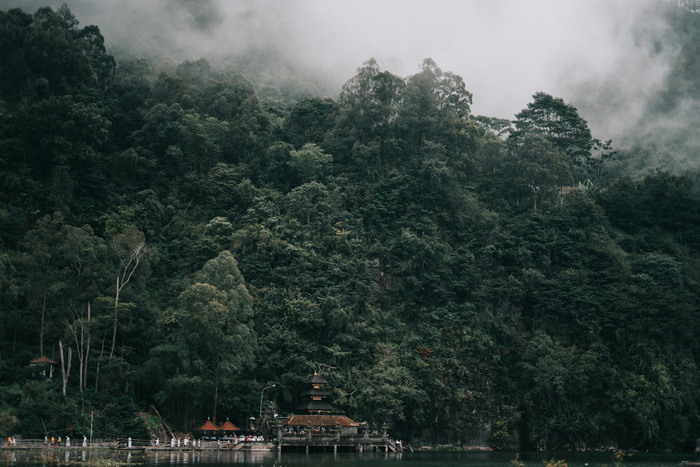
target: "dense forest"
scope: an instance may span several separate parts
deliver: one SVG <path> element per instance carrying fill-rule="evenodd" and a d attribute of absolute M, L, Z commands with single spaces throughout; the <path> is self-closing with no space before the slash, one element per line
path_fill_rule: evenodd
<path fill-rule="evenodd" d="M 416 443 L 559 449 L 614 447 L 663 451 L 693 449 L 700 434 L 700 208 L 697 172 L 667 170 L 653 161 L 694 157 L 692 135 L 673 134 L 645 143 L 599 141 L 574 106 L 544 91 L 533 90 L 532 100 L 512 121 L 471 114 L 472 97 L 461 78 L 427 58 L 413 76 L 397 77 L 370 58 L 333 98 L 317 94 L 315 85 L 271 54 L 216 65 L 200 58 L 176 63 L 109 54 L 98 26 L 83 26 L 65 5 L 29 13 L 18 9 L 0 11 L 0 433 L 30 436 L 85 434 L 92 424 L 96 437 L 147 437 L 156 411 L 177 431 L 188 432 L 208 418 L 243 425 L 264 406 L 264 414 L 293 412 L 303 379 L 316 370 L 332 385 L 332 403 L 355 420 L 388 425 L 393 435 Z M 666 2 L 658 13 L 674 23 L 675 37 L 658 38 L 680 47 L 676 65 L 650 113 L 669 114 L 681 103 L 700 102 L 700 15 Z M 52 377 L 30 362 L 41 355 L 55 361 Z M 275 80 L 265 76 L 265 61 L 275 64 Z"/>

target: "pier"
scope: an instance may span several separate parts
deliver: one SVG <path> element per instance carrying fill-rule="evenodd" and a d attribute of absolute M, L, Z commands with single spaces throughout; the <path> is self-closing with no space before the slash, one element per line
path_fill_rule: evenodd
<path fill-rule="evenodd" d="M 342 434 L 338 431 L 329 433 L 315 433 L 311 430 L 304 434 L 284 433 L 279 430 L 276 439 L 272 441 L 278 451 L 304 451 L 308 453 L 312 451 L 327 451 L 332 452 L 347 451 L 360 452 L 381 451 L 386 452 L 403 450 L 405 447 L 388 438 L 385 430 L 381 435 L 371 434 L 368 429 L 361 434 Z"/>

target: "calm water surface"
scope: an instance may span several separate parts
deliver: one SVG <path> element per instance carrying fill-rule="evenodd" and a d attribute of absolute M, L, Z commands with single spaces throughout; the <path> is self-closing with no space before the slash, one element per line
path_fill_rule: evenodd
<path fill-rule="evenodd" d="M 465 467 L 512 467 L 511 460 L 515 459 L 515 453 L 438 452 L 394 453 L 313 453 L 309 454 L 258 452 L 119 452 L 113 451 L 49 450 L 45 451 L 3 451 L 0 460 L 0 466 L 25 467 L 49 467 L 88 464 L 101 466 L 120 465 L 132 465 L 136 467 L 214 467 L 223 464 L 234 464 L 238 466 L 283 467 L 303 466 L 318 467 Z M 615 467 L 612 453 L 524 453 L 519 456 L 527 467 L 543 467 L 545 461 L 550 459 L 567 461 L 569 467 Z M 650 454 L 636 453 L 621 463 L 621 467 L 652 467 L 679 466 L 682 461 L 700 462 L 700 456 L 693 454 Z"/>

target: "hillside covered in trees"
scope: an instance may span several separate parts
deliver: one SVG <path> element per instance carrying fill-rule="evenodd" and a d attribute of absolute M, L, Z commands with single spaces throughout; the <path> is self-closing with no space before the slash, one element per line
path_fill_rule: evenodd
<path fill-rule="evenodd" d="M 486 444 L 501 448 L 571 448 L 606 446 L 655 450 L 688 450 L 700 435 L 700 303 L 700 209 L 696 172 L 640 171 L 640 165 L 695 147 L 676 133 L 662 144 L 616 146 L 596 139 L 574 106 L 541 90 L 512 121 L 471 114 L 471 95 L 462 79 L 427 58 L 414 76 L 397 77 L 370 58 L 333 98 L 316 95 L 314 85 L 278 63 L 277 72 L 289 75 L 272 83 L 234 63 L 224 66 L 197 59 L 176 64 L 108 54 L 98 26 L 82 27 L 66 6 L 55 11 L 47 7 L 31 13 L 15 9 L 0 13 L 0 433 L 40 437 L 47 433 L 86 433 L 92 420 L 96 437 L 147 436 L 141 414 L 156 409 L 177 431 L 189 431 L 209 417 L 241 424 L 258 413 L 262 388 L 275 413 L 292 413 L 303 379 L 317 369 L 332 384 L 332 403 L 356 420 L 388 425 L 395 436 L 421 443 Z M 700 16 L 669 4 L 666 14 L 679 25 L 677 40 L 685 44 L 659 114 L 700 96 L 697 70 Z M 52 379 L 40 378 L 29 362 L 42 355 L 57 361 Z"/>

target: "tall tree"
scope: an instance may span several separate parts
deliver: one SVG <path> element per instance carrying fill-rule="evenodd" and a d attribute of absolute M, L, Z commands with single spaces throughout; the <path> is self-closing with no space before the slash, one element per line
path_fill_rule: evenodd
<path fill-rule="evenodd" d="M 308 183 L 314 181 L 323 181 L 328 172 L 333 161 L 333 156 L 324 152 L 320 147 L 313 143 L 307 143 L 300 150 L 291 150 L 289 165 L 297 175 L 302 183 Z"/>
<path fill-rule="evenodd" d="M 56 295 L 65 288 L 62 271 L 64 267 L 57 258 L 62 244 L 61 231 L 64 219 L 60 213 L 56 213 L 52 216 L 45 216 L 36 223 L 35 228 L 27 233 L 22 244 L 28 254 L 23 258 L 22 267 L 27 269 L 27 279 L 26 285 L 30 288 L 25 292 L 30 309 L 36 309 L 40 318 L 40 323 L 38 329 L 38 336 L 39 354 L 44 355 L 44 340 L 47 332 L 48 322 L 51 317 L 51 325 L 59 306 L 56 302 Z"/>
<path fill-rule="evenodd" d="M 357 71 L 356 75 L 345 83 L 338 100 L 340 111 L 334 132 L 336 137 L 344 148 L 341 159 L 344 163 L 346 158 L 354 163 L 349 164 L 350 169 L 359 165 L 363 172 L 373 177 L 381 175 L 383 167 L 398 157 L 400 142 L 396 141 L 397 136 L 395 131 L 396 121 L 402 103 L 405 81 L 401 78 L 381 69 L 375 59 L 370 59 Z M 369 152 L 356 150 L 359 148 L 372 148 Z"/>
<path fill-rule="evenodd" d="M 147 252 L 145 237 L 143 233 L 132 227 L 125 231 L 115 236 L 110 243 L 111 250 L 117 258 L 118 266 L 118 273 L 116 277 L 114 306 L 112 339 L 109 356 L 112 358 L 115 351 L 117 336 L 118 322 L 120 299 L 123 289 L 129 284 L 142 263 Z"/>
<path fill-rule="evenodd" d="M 544 92 L 538 92 L 533 96 L 533 100 L 526 108 L 516 115 L 515 128 L 511 131 L 508 141 L 514 148 L 518 148 L 524 144 L 527 137 L 534 134 L 538 134 L 550 141 L 554 146 L 568 156 L 573 164 L 580 165 L 588 162 L 594 142 L 586 121 L 580 117 L 577 110 L 574 106 L 567 104 L 560 98 L 556 98 Z"/>
<path fill-rule="evenodd" d="M 538 200 L 551 200 L 556 199 L 562 186 L 571 184 L 571 161 L 557 148 L 551 143 L 540 135 L 535 134 L 528 137 L 518 149 L 516 165 L 519 174 L 516 180 L 519 182 L 519 189 L 524 193 L 529 193 L 533 201 L 532 207 L 535 213 L 538 209 Z"/>
<path fill-rule="evenodd" d="M 425 59 L 422 64 L 420 72 L 408 78 L 406 84 L 399 118 L 401 130 L 406 140 L 411 143 L 414 150 L 418 150 L 423 141 L 428 140 L 441 142 L 453 134 L 454 126 L 457 122 L 462 122 L 470 116 L 470 106 L 472 102 L 472 94 L 466 90 L 465 84 L 462 78 L 450 72 L 443 72 L 432 59 Z"/>
<path fill-rule="evenodd" d="M 218 257 L 207 262 L 194 278 L 195 282 L 187 287 L 180 295 L 177 308 L 166 313 L 163 324 L 169 331 L 163 343 L 152 349 L 150 367 L 163 379 L 156 395 L 157 400 L 174 408 L 178 423 L 184 429 L 191 429 L 196 413 L 206 410 L 216 419 L 220 396 L 231 390 L 235 376 L 252 363 L 257 341 L 252 326 L 253 303 L 233 256 L 229 251 L 223 251 Z"/>

